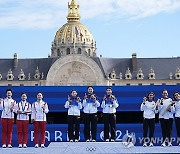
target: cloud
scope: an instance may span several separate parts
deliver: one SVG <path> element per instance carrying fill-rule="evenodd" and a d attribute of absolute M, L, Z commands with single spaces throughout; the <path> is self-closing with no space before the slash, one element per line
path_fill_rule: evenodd
<path fill-rule="evenodd" d="M 58 27 L 66 22 L 67 10 L 68 12 L 67 5 L 68 0 L 58 0 L 60 1 L 52 0 L 0 0 L 0 27 L 2 28 L 15 27 L 13 28 L 36 29 L 48 29 Z M 101 20 L 109 20 L 113 18 L 121 19 L 119 18 L 130 19 L 136 19 L 143 18 L 161 13 L 168 13 L 173 12 L 180 9 L 180 0 L 90 0 L 92 1 L 86 0 L 79 0 L 80 6 L 80 13 L 83 19 L 98 18 Z"/>

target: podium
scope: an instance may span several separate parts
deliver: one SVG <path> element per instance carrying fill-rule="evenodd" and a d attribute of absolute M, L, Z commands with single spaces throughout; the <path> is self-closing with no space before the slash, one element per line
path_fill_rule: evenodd
<path fill-rule="evenodd" d="M 59 153 L 67 154 L 68 153 L 73 153 L 75 154 L 80 153 L 84 154 L 85 153 L 132 153 L 132 149 L 133 150 L 137 147 L 133 147 L 135 146 L 129 148 L 121 142 L 53 142 L 47 147 L 53 149 L 55 153 L 59 151 Z"/>

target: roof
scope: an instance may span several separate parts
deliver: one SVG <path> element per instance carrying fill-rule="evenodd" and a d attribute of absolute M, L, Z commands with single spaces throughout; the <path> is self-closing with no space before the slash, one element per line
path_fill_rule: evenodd
<path fill-rule="evenodd" d="M 133 78 L 134 79 L 135 79 L 139 69 L 140 67 L 142 70 L 144 75 L 144 79 L 148 79 L 149 72 L 152 66 L 153 70 L 154 69 L 156 77 L 156 79 L 161 79 L 161 80 L 165 79 L 169 79 L 169 77 L 170 71 L 173 75 L 175 73 L 177 68 L 180 68 L 180 57 L 176 57 L 178 58 L 137 58 L 137 71 L 132 72 L 132 59 L 130 58 L 99 58 L 105 74 L 107 74 L 111 73 L 114 68 L 115 71 L 118 78 L 120 73 L 124 74 L 123 75 L 123 77 L 127 70 L 129 66 L 129 68 L 131 71 Z"/>
<path fill-rule="evenodd" d="M 44 79 L 46 79 L 47 74 L 49 70 L 52 65 L 57 59 L 58 58 L 40 58 L 38 59 L 18 59 L 18 67 L 16 68 L 14 68 L 13 62 L 14 64 L 14 59 L 0 59 L 0 72 L 3 78 L 2 79 L 2 80 L 6 80 L 6 77 L 9 70 L 10 68 L 12 71 L 14 76 L 14 80 L 18 80 L 18 76 L 20 72 L 21 68 L 23 70 L 27 80 L 29 72 L 31 75 L 31 80 L 34 75 L 37 68 L 38 66 L 39 71 L 44 74 Z"/>
<path fill-rule="evenodd" d="M 142 70 L 144 75 L 144 79 L 148 79 L 149 72 L 151 67 L 154 69 L 157 81 L 158 80 L 169 79 L 169 77 L 170 71 L 173 75 L 175 73 L 177 68 L 179 67 L 180 69 L 180 59 L 179 57 L 175 58 L 137 58 L 137 71 L 132 72 L 132 59 L 130 58 L 107 58 L 91 57 L 91 59 L 95 61 L 99 66 L 105 76 L 111 73 L 113 69 L 115 70 L 117 77 L 118 78 L 119 78 L 119 74 L 122 73 L 124 78 L 125 73 L 128 68 L 130 69 L 133 77 L 132 79 L 135 79 L 139 69 L 140 67 Z M 33 77 L 38 66 L 39 71 L 44 74 L 44 80 L 46 79 L 49 69 L 58 58 L 59 57 L 55 58 L 47 58 L 27 59 L 18 59 L 18 67 L 14 69 L 13 63 L 14 59 L 0 59 L 0 72 L 3 77 L 2 80 L 6 80 L 7 73 L 9 69 L 12 69 L 13 74 L 15 78 L 14 79 L 14 80 L 18 80 L 18 76 L 20 72 L 21 68 L 23 70 L 26 76 L 26 80 L 28 79 L 28 75 L 30 72 L 31 76 L 32 81 L 33 80 L 32 76 Z"/>

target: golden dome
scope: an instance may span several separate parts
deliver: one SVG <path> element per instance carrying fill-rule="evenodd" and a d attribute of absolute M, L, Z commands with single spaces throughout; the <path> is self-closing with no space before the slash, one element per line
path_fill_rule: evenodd
<path fill-rule="evenodd" d="M 68 10 L 69 8 L 67 19 L 67 23 L 62 26 L 56 33 L 53 44 L 52 45 L 52 55 L 53 57 L 57 56 L 66 55 L 65 50 L 65 49 L 69 48 L 69 50 L 71 50 L 69 54 L 73 53 L 78 53 L 77 50 L 81 50 L 80 54 L 85 54 L 91 56 L 95 56 L 96 54 L 96 44 L 92 35 L 88 28 L 84 26 L 84 25 L 80 23 L 80 15 L 78 11 L 79 9 L 79 5 L 74 1 L 76 0 L 72 0 L 70 4 L 68 2 Z"/>
<path fill-rule="evenodd" d="M 58 44 L 73 43 L 77 43 L 77 44 L 81 43 L 90 44 L 95 41 L 94 40 L 93 37 L 91 33 L 84 25 L 79 22 L 71 22 L 67 23 L 60 28 L 57 32 L 55 36 L 55 37 L 54 41 Z"/>

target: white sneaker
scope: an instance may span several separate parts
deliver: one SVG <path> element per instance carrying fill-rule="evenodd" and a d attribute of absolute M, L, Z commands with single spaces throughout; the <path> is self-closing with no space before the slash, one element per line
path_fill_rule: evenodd
<path fill-rule="evenodd" d="M 22 144 L 18 144 L 20 145 L 17 147 L 22 148 Z"/>
<path fill-rule="evenodd" d="M 35 144 L 35 148 L 38 148 L 40 146 L 37 144 Z"/>
<path fill-rule="evenodd" d="M 41 148 L 45 148 L 45 145 L 43 144 L 41 144 Z"/>
<path fill-rule="evenodd" d="M 166 147 L 166 144 L 164 143 L 161 144 L 162 147 Z"/>
<path fill-rule="evenodd" d="M 147 147 L 147 144 L 145 143 L 144 142 L 143 147 Z"/>
<path fill-rule="evenodd" d="M 154 146 L 152 142 L 148 145 L 151 147 L 153 147 Z"/>
<path fill-rule="evenodd" d="M 104 140 L 107 142 L 109 142 L 109 139 Z"/>
<path fill-rule="evenodd" d="M 73 140 L 70 140 L 70 142 L 73 142 Z"/>
<path fill-rule="evenodd" d="M 171 147 L 172 145 L 172 143 L 168 143 L 168 147 Z"/>
<path fill-rule="evenodd" d="M 180 146 L 180 143 L 177 145 Z"/>
<path fill-rule="evenodd" d="M 75 142 L 78 142 L 78 139 L 75 139 Z"/>
<path fill-rule="evenodd" d="M 89 138 L 88 140 L 87 138 L 86 142 L 90 142 Z"/>
<path fill-rule="evenodd" d="M 95 138 L 94 140 L 93 138 L 92 142 L 96 142 Z"/>
<path fill-rule="evenodd" d="M 8 144 L 8 148 L 12 148 L 12 145 L 10 144 Z"/>
<path fill-rule="evenodd" d="M 3 143 L 2 148 L 6 148 L 6 144 L 4 144 Z"/>
<path fill-rule="evenodd" d="M 25 144 L 23 144 L 23 148 L 27 148 L 27 145 Z"/>
<path fill-rule="evenodd" d="M 111 142 L 115 142 L 115 140 L 113 139 L 111 139 Z"/>

